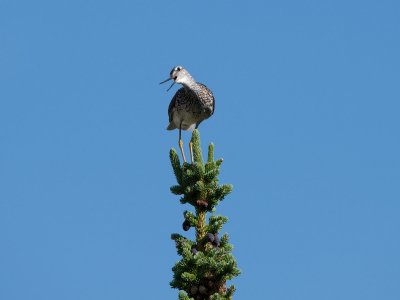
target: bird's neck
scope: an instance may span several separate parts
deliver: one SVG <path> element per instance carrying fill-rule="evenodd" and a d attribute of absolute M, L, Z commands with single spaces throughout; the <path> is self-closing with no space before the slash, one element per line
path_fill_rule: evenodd
<path fill-rule="evenodd" d="M 182 85 L 187 89 L 192 90 L 196 88 L 196 81 L 190 76 L 186 76 L 181 82 Z"/>

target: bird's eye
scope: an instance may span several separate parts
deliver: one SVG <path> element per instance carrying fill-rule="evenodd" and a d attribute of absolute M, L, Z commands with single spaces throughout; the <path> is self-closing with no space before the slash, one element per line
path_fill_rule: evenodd
<path fill-rule="evenodd" d="M 180 71 L 182 68 L 181 67 L 177 67 L 177 71 Z"/>

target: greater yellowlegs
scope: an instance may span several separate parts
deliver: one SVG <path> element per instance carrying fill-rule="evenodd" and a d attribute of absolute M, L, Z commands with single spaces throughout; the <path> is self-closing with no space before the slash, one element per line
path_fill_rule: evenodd
<path fill-rule="evenodd" d="M 161 84 L 173 79 L 173 82 L 167 91 L 169 91 L 175 83 L 182 84 L 183 87 L 176 92 L 169 105 L 168 111 L 169 119 L 169 123 L 167 130 L 179 129 L 179 147 L 184 161 L 186 162 L 185 155 L 183 149 L 183 143 L 181 137 L 181 130 L 188 130 L 192 131 L 197 128 L 202 121 L 210 117 L 214 113 L 215 105 L 214 97 L 210 89 L 205 86 L 204 84 L 196 82 L 190 74 L 181 66 L 176 66 L 171 70 L 169 78 L 159 84 Z M 193 164 L 193 154 L 192 145 L 190 142 L 189 146 L 190 150 L 191 161 Z"/>

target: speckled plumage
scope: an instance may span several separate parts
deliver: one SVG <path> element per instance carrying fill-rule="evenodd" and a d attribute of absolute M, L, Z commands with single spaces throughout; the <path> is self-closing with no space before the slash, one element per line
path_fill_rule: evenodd
<path fill-rule="evenodd" d="M 169 124 L 167 128 L 169 130 L 180 128 L 184 130 L 194 130 L 204 120 L 210 117 L 214 113 L 215 105 L 214 97 L 210 89 L 203 84 L 195 81 L 186 70 L 179 66 L 172 69 L 170 76 L 177 82 L 183 85 L 175 94 L 170 103 L 168 108 Z M 176 73 L 183 74 L 180 79 Z M 174 79 L 175 76 L 179 78 Z"/>
<path fill-rule="evenodd" d="M 166 129 L 171 130 L 179 128 L 180 121 L 182 130 L 192 130 L 198 127 L 199 124 L 204 120 L 208 118 L 214 113 L 215 101 L 212 92 L 204 85 L 198 82 L 197 84 L 199 88 L 194 90 L 183 87 L 178 90 L 170 102 L 168 110 L 169 121 L 170 123 Z"/>

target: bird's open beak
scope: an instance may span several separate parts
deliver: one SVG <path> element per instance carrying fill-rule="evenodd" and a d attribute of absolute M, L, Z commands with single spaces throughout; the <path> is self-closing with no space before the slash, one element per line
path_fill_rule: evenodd
<path fill-rule="evenodd" d="M 170 80 L 172 80 L 172 78 L 169 78 L 165 80 L 160 83 L 161 84 L 162 84 Z M 175 81 L 173 81 L 173 82 L 169 88 L 166 90 L 169 91 L 175 83 Z"/>

